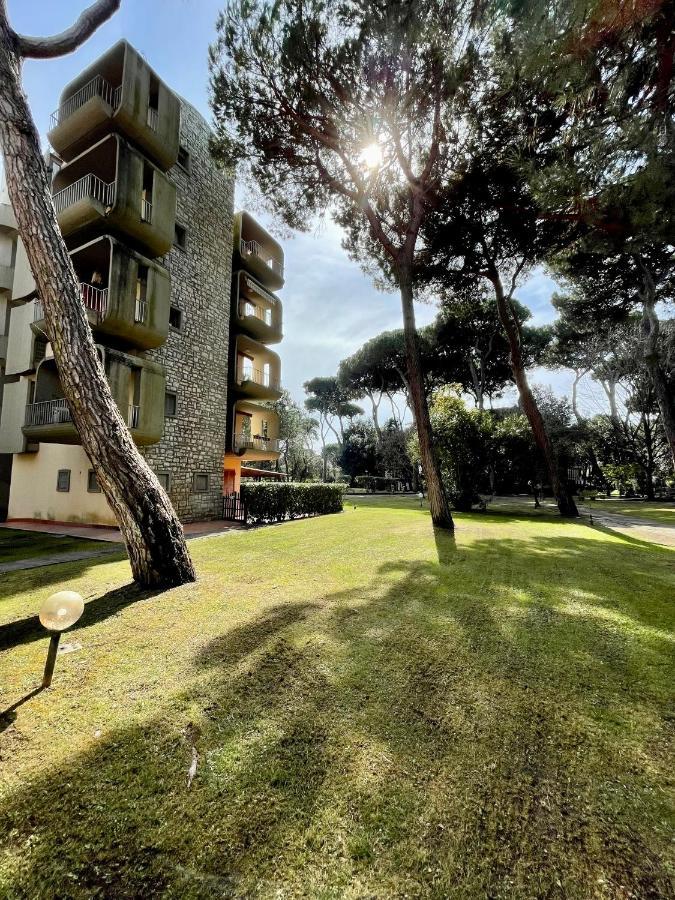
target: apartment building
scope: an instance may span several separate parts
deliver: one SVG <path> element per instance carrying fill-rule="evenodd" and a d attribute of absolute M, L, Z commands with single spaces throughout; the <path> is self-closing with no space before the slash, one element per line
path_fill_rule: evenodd
<path fill-rule="evenodd" d="M 209 126 L 192 106 L 174 94 L 126 41 L 119 42 L 64 89 L 48 131 L 55 212 L 80 284 L 82 298 L 112 393 L 137 445 L 167 490 L 183 522 L 221 517 L 224 492 L 238 491 L 241 476 L 254 471 L 259 461 L 278 458 L 278 418 L 264 403 L 280 397 L 280 359 L 268 346 L 281 340 L 281 303 L 274 292 L 283 286 L 283 250 L 248 213 L 233 214 L 234 178 L 216 168 L 209 155 Z M 0 477 L 10 469 L 6 519 L 111 524 L 114 519 L 81 445 L 61 388 L 40 302 L 10 209 L 0 206 L 0 264 L 6 228 L 11 266 L 4 302 L 0 265 L 0 325 L 6 308 L 4 338 L 0 337 L 0 364 L 4 364 L 0 426 Z"/>

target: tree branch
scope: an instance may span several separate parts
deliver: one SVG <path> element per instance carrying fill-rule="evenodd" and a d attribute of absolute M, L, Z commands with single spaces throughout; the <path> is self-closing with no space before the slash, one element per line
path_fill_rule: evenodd
<path fill-rule="evenodd" d="M 59 34 L 49 37 L 36 37 L 21 35 L 17 35 L 17 50 L 19 55 L 26 58 L 54 58 L 70 53 L 77 49 L 106 21 L 119 9 L 121 0 L 97 0 L 90 6 L 84 10 L 72 26 Z"/>

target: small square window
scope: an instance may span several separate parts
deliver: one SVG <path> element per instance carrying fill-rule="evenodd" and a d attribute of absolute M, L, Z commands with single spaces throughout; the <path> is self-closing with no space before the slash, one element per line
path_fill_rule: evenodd
<path fill-rule="evenodd" d="M 195 473 L 193 477 L 193 493 L 204 493 L 209 491 L 209 475 L 206 473 Z"/>
<path fill-rule="evenodd" d="M 169 491 L 170 481 L 170 474 L 166 472 L 157 472 L 156 476 L 159 482 L 163 489 L 167 492 Z"/>
<path fill-rule="evenodd" d="M 164 413 L 166 417 L 175 417 L 177 413 L 177 393 L 168 390 L 165 394 L 165 404 Z"/>
<path fill-rule="evenodd" d="M 169 323 L 170 327 L 176 330 L 181 330 L 182 326 L 182 311 L 178 308 L 171 305 L 169 315 Z"/>
<path fill-rule="evenodd" d="M 63 469 L 58 471 L 57 476 L 57 485 L 56 490 L 59 492 L 70 492 L 70 485 L 71 469 Z"/>
<path fill-rule="evenodd" d="M 190 172 L 191 161 L 191 157 L 189 151 L 183 146 L 181 145 L 179 146 L 177 162 L 180 167 L 183 168 L 186 172 Z"/>
<path fill-rule="evenodd" d="M 101 491 L 100 485 L 98 483 L 95 471 L 90 469 L 88 472 L 87 491 L 91 493 L 100 493 Z"/>
<path fill-rule="evenodd" d="M 174 236 L 174 246 L 184 250 L 186 249 L 187 241 L 187 232 L 186 228 L 178 223 L 175 223 Z"/>

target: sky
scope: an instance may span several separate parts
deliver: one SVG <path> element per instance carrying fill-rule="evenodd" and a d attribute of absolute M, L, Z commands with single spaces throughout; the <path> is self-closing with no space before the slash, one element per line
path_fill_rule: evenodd
<path fill-rule="evenodd" d="M 330 221 L 318 223 L 311 232 L 280 237 L 285 253 L 286 284 L 280 293 L 284 310 L 284 341 L 276 348 L 282 357 L 282 383 L 299 403 L 304 400 L 303 382 L 315 376 L 335 374 L 339 362 L 369 339 L 382 331 L 401 327 L 400 301 L 396 295 L 377 292 L 370 278 L 342 251 L 340 229 Z M 35 120 L 44 142 L 50 114 L 57 108 L 61 88 L 123 36 L 132 43 L 169 87 L 191 102 L 209 122 L 207 49 L 215 34 L 215 21 L 223 0 L 123 0 L 119 12 L 103 26 L 76 53 L 54 60 L 27 60 L 24 67 L 24 85 Z M 20 34 L 55 34 L 69 25 L 92 0 L 7 0 L 11 24 Z M 518 290 L 518 298 L 532 311 L 532 325 L 550 322 L 555 315 L 550 300 L 556 284 L 539 270 Z M 531 381 L 552 387 L 558 393 L 569 393 L 571 373 L 534 370 Z M 431 323 L 436 312 L 432 305 L 417 304 L 417 325 Z M 271 231 L 275 228 L 258 205 L 250 211 Z M 237 184 L 237 205 L 243 207 L 247 194 L 246 185 Z M 512 391 L 500 403 L 513 402 L 515 395 Z"/>

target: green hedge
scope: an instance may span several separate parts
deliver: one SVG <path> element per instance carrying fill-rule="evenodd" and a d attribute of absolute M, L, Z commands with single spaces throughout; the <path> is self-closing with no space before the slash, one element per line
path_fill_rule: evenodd
<path fill-rule="evenodd" d="M 257 524 L 265 522 L 279 521 L 310 515 L 318 515 L 341 512 L 343 508 L 344 485 L 337 484 L 277 482 L 253 482 L 241 484 L 241 498 L 245 505 L 247 519 Z"/>

